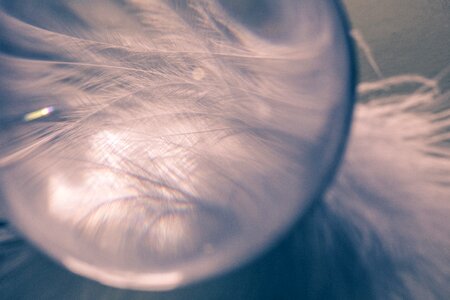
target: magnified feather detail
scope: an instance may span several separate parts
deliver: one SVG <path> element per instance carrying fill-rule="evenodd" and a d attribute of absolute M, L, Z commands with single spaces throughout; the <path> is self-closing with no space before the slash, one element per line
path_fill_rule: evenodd
<path fill-rule="evenodd" d="M 258 30 L 241 20 L 248 11 L 213 1 L 131 1 L 48 1 L 2 2 L 0 22 L 3 29 L 0 67 L 5 75 L 0 78 L 3 132 L 0 143 L 1 188 L 11 222 L 36 245 L 75 272 L 114 286 L 144 289 L 167 289 L 225 271 L 247 260 L 273 243 L 311 204 L 331 178 L 345 140 L 351 105 L 349 53 L 344 41 L 343 26 L 329 1 L 282 1 L 277 4 L 277 16 L 260 16 Z M 318 18 L 311 22 L 311 13 Z"/>

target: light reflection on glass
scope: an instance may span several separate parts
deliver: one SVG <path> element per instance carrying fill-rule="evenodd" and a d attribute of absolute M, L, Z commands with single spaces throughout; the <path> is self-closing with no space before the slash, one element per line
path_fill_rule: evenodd
<path fill-rule="evenodd" d="M 26 122 L 32 121 L 48 116 L 53 112 L 54 112 L 54 107 L 50 106 L 51 107 L 46 107 L 32 112 L 28 113 L 24 116 L 24 121 L 28 121 Z"/>

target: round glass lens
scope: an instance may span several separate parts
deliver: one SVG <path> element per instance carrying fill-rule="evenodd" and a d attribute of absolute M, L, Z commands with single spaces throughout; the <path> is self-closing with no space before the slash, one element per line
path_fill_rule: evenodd
<path fill-rule="evenodd" d="M 148 290 L 169 289 L 226 271 L 248 260 L 274 243 L 320 194 L 332 176 L 345 142 L 352 105 L 352 78 L 347 33 L 335 0 L 282 0 L 110 1 L 104 0 L 82 1 L 25 1 L 0 1 L 0 187 L 10 221 L 35 245 L 74 272 L 113 286 Z"/>

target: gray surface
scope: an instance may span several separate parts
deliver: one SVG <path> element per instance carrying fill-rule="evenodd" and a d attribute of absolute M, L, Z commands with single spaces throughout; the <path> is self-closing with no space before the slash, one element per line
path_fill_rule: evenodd
<path fill-rule="evenodd" d="M 376 60 L 384 76 L 390 76 L 408 73 L 415 73 L 430 77 L 434 76 L 450 63 L 450 0 L 345 0 L 344 2 L 347 8 L 353 27 L 360 31 L 371 48 Z M 361 59 L 361 81 L 378 79 L 376 75 L 367 63 L 366 59 Z"/>

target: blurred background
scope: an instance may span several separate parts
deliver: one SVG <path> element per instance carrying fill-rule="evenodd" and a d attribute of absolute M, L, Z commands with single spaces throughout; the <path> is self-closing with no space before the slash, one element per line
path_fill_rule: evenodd
<path fill-rule="evenodd" d="M 353 28 L 360 32 L 369 46 L 382 73 L 385 77 L 403 74 L 418 74 L 428 77 L 433 77 L 450 64 L 450 0 L 343 0 L 344 4 L 347 10 Z M 372 81 L 378 79 L 377 75 L 369 65 L 367 59 L 360 55 L 360 81 Z M 444 82 L 447 88 L 450 83 Z"/>

